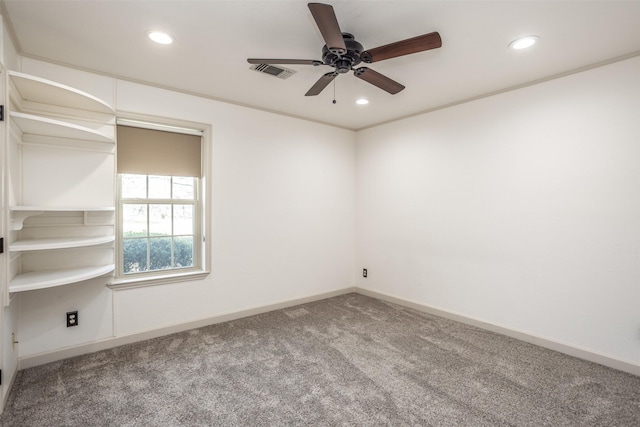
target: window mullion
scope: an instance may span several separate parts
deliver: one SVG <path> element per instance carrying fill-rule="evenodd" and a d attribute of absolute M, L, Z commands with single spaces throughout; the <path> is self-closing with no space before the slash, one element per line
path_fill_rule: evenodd
<path fill-rule="evenodd" d="M 151 263 L 150 261 L 151 257 L 150 253 L 151 249 L 150 232 L 150 205 L 148 200 L 149 192 L 149 177 L 150 176 L 146 175 L 146 201 L 147 199 L 146 207 L 147 205 L 146 212 L 147 212 L 146 219 L 146 232 L 147 254 L 147 271 L 151 271 Z"/>
<path fill-rule="evenodd" d="M 171 204 L 171 238 L 171 268 L 175 268 L 174 249 L 174 240 L 175 236 L 174 221 L 174 204 Z"/>

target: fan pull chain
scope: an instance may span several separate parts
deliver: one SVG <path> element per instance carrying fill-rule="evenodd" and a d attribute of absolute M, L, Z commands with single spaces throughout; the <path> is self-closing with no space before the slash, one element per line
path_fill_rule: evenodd
<path fill-rule="evenodd" d="M 337 103 L 336 98 L 336 81 L 334 78 L 333 83 L 333 88 L 334 94 L 332 103 L 335 104 Z"/>

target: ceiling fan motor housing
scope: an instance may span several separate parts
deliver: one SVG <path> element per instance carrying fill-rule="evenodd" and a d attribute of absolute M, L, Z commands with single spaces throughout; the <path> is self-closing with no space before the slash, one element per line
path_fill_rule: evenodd
<path fill-rule="evenodd" d="M 361 57 L 361 53 L 364 49 L 360 43 L 356 41 L 353 35 L 349 33 L 342 33 L 343 38 L 347 49 L 346 53 L 342 55 L 338 55 L 330 51 L 330 49 L 325 45 L 322 50 L 322 59 L 324 64 L 335 67 L 336 71 L 341 74 L 346 73 L 352 69 L 352 67 L 357 65 L 362 61 Z"/>

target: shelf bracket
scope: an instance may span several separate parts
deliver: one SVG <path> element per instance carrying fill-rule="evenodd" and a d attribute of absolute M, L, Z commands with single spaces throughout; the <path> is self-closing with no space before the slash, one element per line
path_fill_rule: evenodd
<path fill-rule="evenodd" d="M 24 221 L 28 218 L 32 216 L 40 215 L 44 213 L 44 211 L 12 211 L 11 226 L 11 230 L 15 231 L 22 230 L 24 225 Z"/>
<path fill-rule="evenodd" d="M 0 121 L 4 121 L 4 105 L 0 105 Z"/>

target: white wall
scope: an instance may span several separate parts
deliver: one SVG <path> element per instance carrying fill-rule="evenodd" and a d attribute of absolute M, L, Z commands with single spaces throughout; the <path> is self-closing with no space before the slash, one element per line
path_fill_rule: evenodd
<path fill-rule="evenodd" d="M 22 358 L 99 340 L 126 335 L 328 292 L 353 286 L 355 263 L 355 132 L 151 87 L 112 79 L 23 57 L 21 71 L 77 87 L 104 99 L 121 111 L 212 124 L 212 180 L 208 195 L 212 201 L 212 274 L 204 280 L 117 291 L 92 283 L 65 286 L 44 291 L 25 292 L 21 297 L 20 314 L 21 327 L 20 336 Z M 80 326 L 68 329 L 64 326 L 64 314 L 71 309 L 79 309 Z"/>
<path fill-rule="evenodd" d="M 88 281 L 66 285 L 61 287 L 26 292 L 21 294 L 19 309 L 20 322 L 18 336 L 20 343 L 20 357 L 22 357 L 80 344 L 94 342 L 110 338 L 113 334 L 113 314 L 112 291 L 105 286 L 105 281 L 101 279 L 93 279 Z M 78 310 L 78 327 L 66 328 L 66 319 L 65 312 Z"/>
<path fill-rule="evenodd" d="M 3 17 L 2 34 L 2 42 L 0 45 L 2 50 L 1 55 L 4 67 L 7 69 L 16 69 L 19 61 L 19 57 L 14 46 L 7 27 L 4 24 L 4 19 Z"/>
<path fill-rule="evenodd" d="M 640 119 L 640 57 L 570 76 L 358 132 L 357 157 L 357 268 L 368 267 L 368 279 L 357 279 L 361 287 L 630 362 L 640 365 Z"/>

